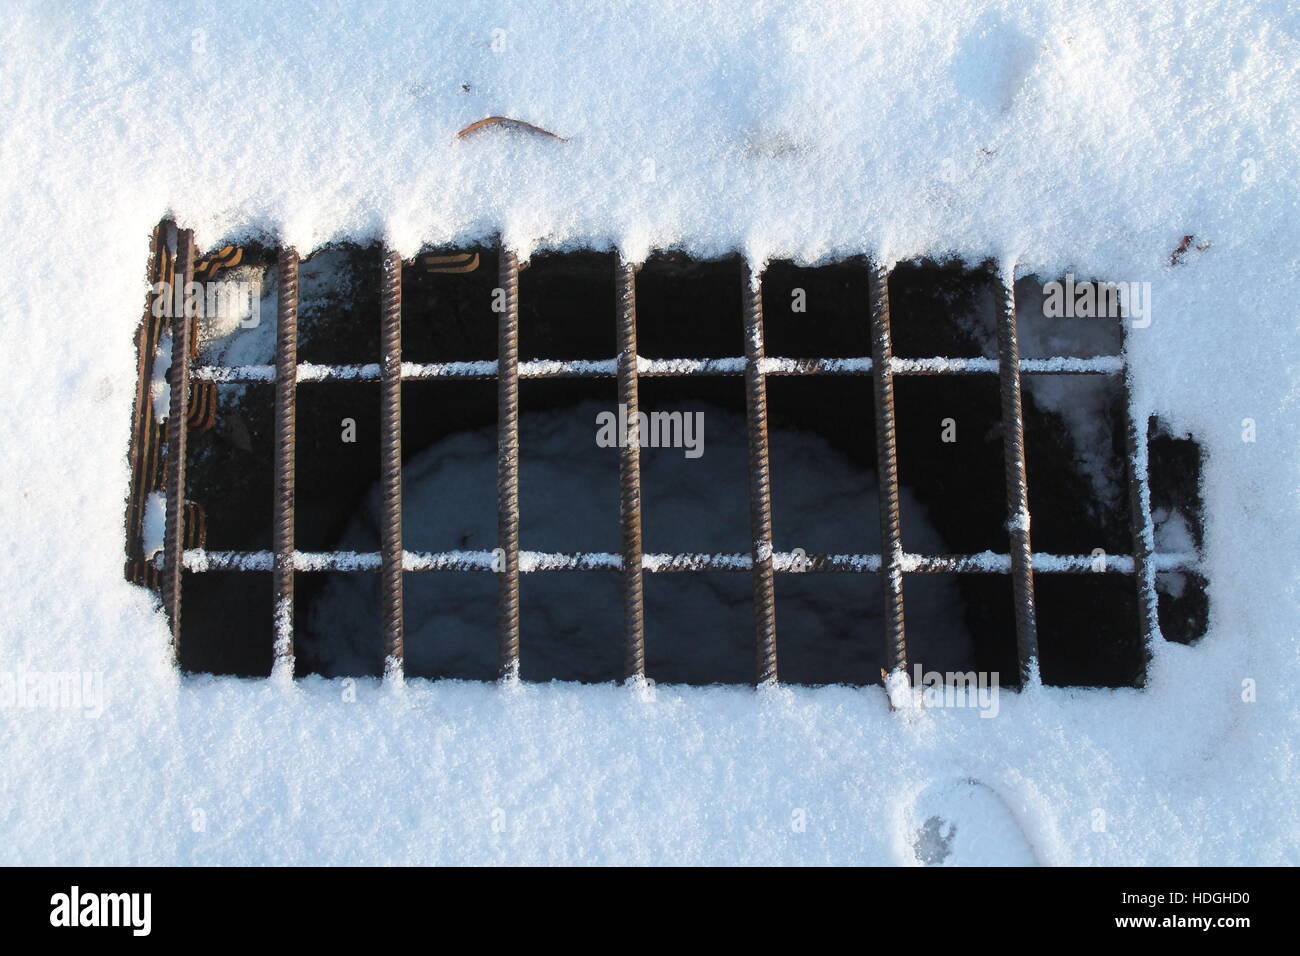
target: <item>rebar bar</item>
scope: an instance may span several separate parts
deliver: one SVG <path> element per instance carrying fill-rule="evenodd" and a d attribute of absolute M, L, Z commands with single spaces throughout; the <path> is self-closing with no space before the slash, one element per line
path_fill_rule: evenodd
<path fill-rule="evenodd" d="M 746 400 L 748 435 L 748 468 L 750 499 L 756 676 L 757 684 L 775 683 L 778 679 L 774 577 L 772 559 L 773 554 L 767 395 L 765 378 L 760 366 L 764 353 L 762 287 L 762 275 L 755 275 L 746 260 L 742 267 L 742 294 L 744 307 Z"/>
<path fill-rule="evenodd" d="M 194 242 L 192 230 L 179 230 L 177 234 L 176 275 L 182 294 L 172 299 L 183 303 L 180 314 L 171 318 L 172 351 L 169 371 L 170 397 L 167 425 L 167 487 L 164 538 L 163 599 L 171 628 L 173 657 L 179 666 L 182 640 L 182 598 L 183 554 L 185 542 L 185 510 L 187 451 L 187 407 L 191 358 L 191 325 L 188 292 L 194 269 Z"/>
<path fill-rule="evenodd" d="M 1152 653 L 1155 639 L 1161 634 L 1158 616 L 1158 600 L 1155 588 L 1154 535 L 1150 504 L 1149 475 L 1149 421 L 1138 412 L 1137 395 L 1130 374 L 1126 371 L 1125 433 L 1130 516 L 1134 570 L 1140 631 L 1147 654 Z"/>
<path fill-rule="evenodd" d="M 998 270 L 998 324 L 999 370 L 1006 493 L 1007 523 L 1012 571 L 1018 658 L 1022 681 L 1028 680 L 1039 654 L 1034 594 L 1030 512 L 1027 487 L 1019 349 L 1013 280 L 1013 266 L 1007 265 Z"/>
<path fill-rule="evenodd" d="M 747 372 L 745 356 L 717 358 L 639 359 L 638 378 L 662 378 L 742 376 Z M 835 358 L 795 358 L 767 356 L 758 365 L 765 376 L 847 376 L 872 374 L 871 357 Z M 923 358 L 892 358 L 891 371 L 892 376 L 941 376 L 998 374 L 999 368 L 997 359 L 939 356 Z M 567 360 L 537 359 L 519 362 L 518 373 L 520 380 L 533 380 L 618 377 L 618 357 L 605 360 Z M 1121 356 L 1065 357 L 1020 360 L 1021 374 L 1070 375 L 1118 375 L 1124 370 Z M 459 380 L 493 380 L 497 374 L 497 362 L 489 360 L 428 363 L 403 362 L 402 375 L 405 381 Z M 300 364 L 297 381 L 378 381 L 382 375 L 379 363 L 321 365 Z M 251 384 L 274 381 L 276 369 L 268 364 L 237 366 L 198 366 L 192 370 L 192 378 L 226 384 Z"/>
<path fill-rule="evenodd" d="M 159 461 L 162 450 L 162 437 L 154 412 L 152 392 L 153 373 L 161 331 L 161 319 L 156 304 L 159 298 L 168 294 L 162 282 L 170 282 L 167 240 L 174 227 L 161 221 L 151 233 L 149 272 L 150 286 L 136 338 L 137 354 L 136 388 L 133 401 L 130 457 L 131 465 L 131 489 L 128 497 L 126 517 L 127 578 L 143 585 L 156 579 L 148 569 L 144 556 L 143 529 L 145 504 L 149 494 L 160 485 Z"/>
<path fill-rule="evenodd" d="M 499 282 L 494 294 L 498 299 L 499 315 L 498 348 L 498 541 L 497 562 L 499 577 L 498 623 L 499 673 L 502 679 L 515 679 L 519 676 L 520 634 L 519 527 L 519 384 L 518 365 L 519 307 L 518 298 L 519 266 L 516 254 L 502 245 L 499 256 Z"/>
<path fill-rule="evenodd" d="M 891 324 L 888 286 L 889 272 L 883 265 L 874 261 L 869 264 L 869 292 L 879 508 L 881 563 L 885 618 L 886 659 L 888 672 L 906 674 L 908 663 L 904 617 L 901 523 L 897 461 L 895 403 L 893 386 Z"/>
<path fill-rule="evenodd" d="M 273 575 L 275 644 L 273 668 L 292 672 L 294 659 L 293 628 L 295 585 L 293 559 L 295 543 L 296 380 L 298 331 L 299 256 L 292 247 L 281 249 L 278 262 L 279 273 L 277 306 L 276 373 L 274 408 L 275 425 L 273 531 L 275 566 Z"/>
<path fill-rule="evenodd" d="M 985 552 L 976 554 L 902 554 L 901 566 L 906 574 L 1011 574 L 1011 555 Z M 881 555 L 773 552 L 774 574 L 843 573 L 880 574 L 882 567 Z M 649 553 L 643 553 L 643 573 L 674 573 L 696 571 L 752 572 L 753 553 Z M 520 573 L 563 571 L 623 571 L 622 554 L 609 552 L 536 552 L 520 550 Z M 1136 565 L 1132 554 L 1108 554 L 1101 563 L 1094 554 L 1035 553 L 1031 558 L 1037 574 L 1134 574 Z M 498 572 L 498 553 L 490 551 L 405 552 L 404 572 Z M 268 571 L 274 568 L 274 551 L 229 551 L 194 548 L 184 551 L 185 569 L 191 573 L 226 571 Z M 294 560 L 297 573 L 345 572 L 379 572 L 383 565 L 381 552 L 334 551 L 326 552 L 295 552 Z M 1202 558 L 1195 552 L 1157 552 L 1150 556 L 1151 567 L 1158 572 L 1200 571 Z"/>
<path fill-rule="evenodd" d="M 381 450 L 381 489 L 382 617 L 386 676 L 401 676 L 404 666 L 403 550 L 402 512 L 402 442 L 401 429 L 402 407 L 402 259 L 396 252 L 385 251 L 382 262 L 381 289 Z"/>
<path fill-rule="evenodd" d="M 630 681 L 645 676 L 644 602 L 642 558 L 643 551 L 641 497 L 636 288 L 636 266 L 619 258 L 616 267 L 618 310 L 618 395 L 627 423 L 627 433 L 622 436 L 619 464 L 624 625 L 624 677 Z"/>

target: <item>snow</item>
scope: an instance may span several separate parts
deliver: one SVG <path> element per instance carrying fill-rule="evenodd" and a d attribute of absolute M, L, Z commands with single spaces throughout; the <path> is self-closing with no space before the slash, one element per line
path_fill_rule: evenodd
<path fill-rule="evenodd" d="M 1041 864 L 1296 863 L 1300 858 L 1294 791 L 1300 530 L 1297 512 L 1297 78 L 1300 12 L 1279 0 L 1155 6 L 1119 0 L 1012 2 L 563 5 L 505 1 L 446 5 L 55 5 L 12 2 L 0 37 L 1 353 L 5 360 L 0 662 L 0 860 L 10 863 L 568 862 L 905 863 L 1009 859 L 1015 835 Z M 250 236 L 279 237 L 306 252 L 335 239 L 384 237 L 401 252 L 501 235 L 523 256 L 542 247 L 616 246 L 633 261 L 660 247 L 802 260 L 868 251 L 888 263 L 919 254 L 1016 261 L 1016 274 L 1152 282 L 1153 321 L 1128 337 L 1137 405 L 1204 442 L 1210 632 L 1197 646 L 1156 645 L 1145 690 L 1031 689 L 1002 695 L 996 720 L 957 707 L 891 711 L 881 688 L 699 688 L 303 680 L 291 683 L 179 677 L 170 666 L 166 623 L 148 595 L 122 580 L 126 454 L 148 231 L 169 210 L 208 247 Z M 53 687 L 59 675 L 102 679 L 103 709 L 45 706 L 16 687 Z M 567 142 L 494 127 L 457 141 L 455 131 L 494 113 L 537 124 Z M 1197 242 L 1169 265 L 1183 235 Z"/>

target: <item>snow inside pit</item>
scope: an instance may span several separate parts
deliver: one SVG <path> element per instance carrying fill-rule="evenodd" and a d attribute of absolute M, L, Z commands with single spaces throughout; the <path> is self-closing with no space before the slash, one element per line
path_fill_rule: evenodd
<path fill-rule="evenodd" d="M 644 4 L 603 8 L 501 2 L 444 7 L 226 4 L 217 9 L 12 3 L 0 39 L 5 256 L 0 257 L 0 355 L 4 356 L 3 626 L 0 630 L 0 859 L 10 863 L 566 862 L 729 863 L 1295 863 L 1300 856 L 1292 775 L 1297 727 L 1297 421 L 1296 100 L 1300 15 L 1289 3 L 1221 1 L 1186 7 L 1099 0 L 955 3 Z M 347 681 L 273 682 L 178 676 L 169 663 L 167 628 L 150 595 L 122 580 L 126 453 L 148 230 L 169 211 L 206 247 L 263 234 L 308 250 L 333 239 L 383 237 L 407 256 L 426 244 L 504 239 L 519 251 L 603 243 L 637 260 L 654 247 L 808 261 L 865 251 L 890 263 L 922 254 L 1015 260 L 1019 273 L 1151 282 L 1154 320 L 1129 338 L 1138 406 L 1202 441 L 1211 629 L 1196 646 L 1157 643 L 1145 689 L 1003 692 L 995 719 L 972 707 L 889 710 L 881 688 L 709 688 Z M 457 141 L 455 131 L 490 114 L 516 116 L 568 139 L 491 128 Z M 82 677 L 79 706 L 47 707 L 37 690 L 62 675 Z M 1197 242 L 1170 265 L 1184 235 Z"/>
<path fill-rule="evenodd" d="M 609 406 L 590 401 L 568 409 L 521 415 L 521 547 L 537 552 L 619 552 L 618 453 L 613 449 L 597 455 L 573 453 L 592 444 L 596 417 Z M 724 553 L 749 538 L 748 496 L 736 478 L 744 475 L 747 433 L 743 416 L 695 403 L 680 410 L 701 417 L 703 454 L 684 468 L 682 449 L 648 448 L 642 451 L 641 480 L 646 549 L 652 553 Z M 645 586 L 647 674 L 660 683 L 746 683 L 753 680 L 752 583 L 748 573 L 718 572 L 654 576 Z M 782 672 L 790 682 L 874 683 L 884 662 L 883 592 L 877 575 L 837 574 L 784 580 L 778 593 Z M 527 646 L 524 680 L 556 677 L 591 681 L 622 672 L 622 576 L 603 572 L 528 575 L 522 582 L 522 642 Z M 406 550 L 416 550 L 415 542 L 457 542 L 461 550 L 488 552 L 496 545 L 495 427 L 456 435 L 407 460 L 403 470 L 403 517 Z M 842 553 L 841 525 L 865 525 L 878 506 L 874 474 L 860 472 L 818 436 L 773 428 L 769 441 L 793 467 L 773 470 L 774 540 L 779 551 L 797 540 L 807 553 Z M 486 677 L 496 671 L 497 581 L 477 574 L 472 582 L 439 574 L 408 577 L 404 588 L 406 672 Z M 312 606 L 308 628 L 298 639 L 297 652 L 313 669 L 330 676 L 376 672 L 383 656 L 374 624 L 379 615 L 375 574 L 334 574 Z M 955 671 L 973 668 L 973 654 L 953 576 L 926 575 L 908 580 L 908 646 L 913 659 Z M 341 551 L 378 552 L 381 508 L 378 488 L 374 488 L 338 543 Z M 911 542 L 926 553 L 944 553 L 942 540 L 907 488 L 899 499 Z M 816 519 L 847 502 L 858 512 L 833 525 Z"/>

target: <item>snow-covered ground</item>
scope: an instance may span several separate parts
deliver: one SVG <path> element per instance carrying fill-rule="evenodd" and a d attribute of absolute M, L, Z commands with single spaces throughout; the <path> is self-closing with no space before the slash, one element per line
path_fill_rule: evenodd
<path fill-rule="evenodd" d="M 8 4 L 0 31 L 1 395 L 4 399 L 0 659 L 0 856 L 5 862 L 823 862 L 1262 863 L 1300 860 L 1294 792 L 1300 523 L 1297 519 L 1297 76 L 1300 12 L 1285 2 L 1179 5 L 1093 0 L 947 3 L 622 4 L 276 5 Z M 632 259 L 661 246 L 809 259 L 865 250 L 890 261 L 922 253 L 1015 258 L 1020 271 L 1152 283 L 1153 322 L 1130 337 L 1139 403 L 1205 443 L 1210 633 L 1196 646 L 1158 645 L 1145 690 L 1032 690 L 1002 696 L 996 720 L 969 708 L 890 713 L 880 689 L 708 688 L 407 683 L 402 691 L 309 678 L 294 685 L 178 677 L 168 663 L 166 624 L 147 594 L 121 579 L 126 453 L 148 230 L 169 210 L 206 245 L 261 230 L 307 250 L 332 238 L 384 236 L 400 250 L 501 232 L 520 252 L 564 242 L 619 246 Z M 49 710 L 12 693 L 55 674 L 85 675 L 93 706 Z M 455 130 L 493 113 L 514 116 L 566 136 L 567 142 L 496 128 L 457 141 Z M 1171 267 L 1170 254 L 1186 234 L 1210 245 Z"/>

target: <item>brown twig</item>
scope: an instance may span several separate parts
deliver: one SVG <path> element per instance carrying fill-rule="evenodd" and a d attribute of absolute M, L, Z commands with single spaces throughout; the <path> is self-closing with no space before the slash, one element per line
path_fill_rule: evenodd
<path fill-rule="evenodd" d="M 562 141 L 568 141 L 566 137 L 560 136 L 550 131 L 524 121 L 502 116 L 491 116 L 473 123 L 458 132 L 456 138 L 463 138 L 474 131 L 492 125 L 503 125 L 508 128 L 519 129 L 541 134 Z"/>
<path fill-rule="evenodd" d="M 1179 265 L 1183 260 L 1184 256 L 1189 249 L 1193 248 L 1192 244 L 1194 239 L 1194 235 L 1185 235 L 1178 246 L 1171 255 L 1170 260 L 1170 265 Z M 1195 250 L 1201 252 L 1207 250 L 1210 246 L 1209 241 L 1204 241 L 1194 246 Z"/>

